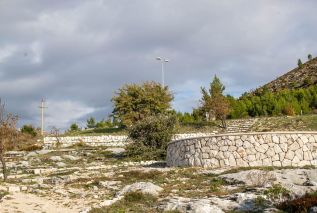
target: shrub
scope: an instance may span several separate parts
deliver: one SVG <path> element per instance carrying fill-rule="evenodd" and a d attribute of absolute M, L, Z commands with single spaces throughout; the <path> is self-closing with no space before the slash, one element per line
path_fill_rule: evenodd
<path fill-rule="evenodd" d="M 155 159 L 161 159 L 165 158 L 166 154 L 167 143 L 170 142 L 175 130 L 177 120 L 175 116 L 158 115 L 160 116 L 151 116 L 144 119 L 136 123 L 133 127 L 129 129 L 128 137 L 134 141 L 127 146 L 127 151 L 126 153 L 128 157 L 133 157 L 140 160 L 142 159 L 146 160 Z"/>
<path fill-rule="evenodd" d="M 73 123 L 72 125 L 71 123 L 70 130 L 72 132 L 79 131 L 80 130 L 79 126 L 75 123 Z"/>
<path fill-rule="evenodd" d="M 21 129 L 21 132 L 27 134 L 28 134 L 34 137 L 37 136 L 37 132 L 35 128 L 31 125 L 23 125 Z"/>
<path fill-rule="evenodd" d="M 284 202 L 279 205 L 278 204 L 278 209 L 282 210 L 286 212 L 304 212 L 302 213 L 308 212 L 311 207 L 317 206 L 317 193 L 312 193 L 314 194 L 307 194 L 300 198 L 292 200 L 289 200 Z"/>
<path fill-rule="evenodd" d="M 264 195 L 266 195 L 269 200 L 274 203 L 280 203 L 290 198 L 290 191 L 286 189 L 279 184 L 276 184 L 274 185 L 268 189 L 264 191 Z"/>

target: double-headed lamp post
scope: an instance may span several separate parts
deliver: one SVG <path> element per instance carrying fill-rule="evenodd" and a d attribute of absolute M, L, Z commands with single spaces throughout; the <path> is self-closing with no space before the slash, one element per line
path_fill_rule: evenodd
<path fill-rule="evenodd" d="M 161 57 L 158 57 L 155 59 L 161 62 L 161 66 L 162 78 L 162 87 L 164 88 L 165 87 L 164 76 L 164 63 L 166 63 L 170 61 L 167 59 L 165 59 Z"/>

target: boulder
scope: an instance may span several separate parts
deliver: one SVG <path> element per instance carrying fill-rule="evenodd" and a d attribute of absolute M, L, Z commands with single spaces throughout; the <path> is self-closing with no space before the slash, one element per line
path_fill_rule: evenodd
<path fill-rule="evenodd" d="M 173 211 L 177 210 L 181 212 L 192 213 L 223 213 L 223 211 L 217 206 L 210 203 L 212 202 L 208 199 L 192 199 L 188 198 L 176 197 L 177 198 L 172 198 L 168 200 L 164 205 L 163 203 L 163 210 L 166 211 Z"/>
<path fill-rule="evenodd" d="M 116 194 L 116 197 L 118 197 L 122 196 L 127 193 L 132 192 L 139 192 L 153 195 L 154 196 L 158 196 L 159 194 L 159 193 L 164 189 L 150 182 L 136 182 L 138 183 L 133 183 L 135 184 L 125 186 L 123 189 Z"/>

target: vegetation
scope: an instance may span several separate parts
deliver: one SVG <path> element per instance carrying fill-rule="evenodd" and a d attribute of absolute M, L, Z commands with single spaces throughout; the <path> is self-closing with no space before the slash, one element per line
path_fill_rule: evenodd
<path fill-rule="evenodd" d="M 302 61 L 300 60 L 302 59 L 298 59 L 298 64 L 297 62 L 298 66 L 298 67 L 302 67 L 303 65 Z"/>
<path fill-rule="evenodd" d="M 161 114 L 167 114 L 171 109 L 171 101 L 173 100 L 173 96 L 167 87 L 162 88 L 161 84 L 154 82 L 146 82 L 141 85 L 133 84 L 126 84 L 116 92 L 116 95 L 112 99 L 114 106 L 113 112 L 113 116 L 120 121 L 123 126 L 129 127 L 139 121 L 149 116 L 153 116 Z"/>
<path fill-rule="evenodd" d="M 312 60 L 312 55 L 310 54 L 308 54 L 308 60 Z"/>
<path fill-rule="evenodd" d="M 95 118 L 91 117 L 88 119 L 87 120 L 87 128 L 95 128 L 96 126 L 96 122 Z"/>
<path fill-rule="evenodd" d="M 278 205 L 278 209 L 283 210 L 283 211 L 288 213 L 297 212 L 305 213 L 309 212 L 310 208 L 317 206 L 317 192 L 313 193 L 304 195 L 303 197 L 292 200 L 288 200 Z"/>
<path fill-rule="evenodd" d="M 290 198 L 290 191 L 285 188 L 279 184 L 275 184 L 277 185 L 274 185 L 268 189 L 264 191 L 264 195 L 266 195 L 269 200 L 274 203 L 280 203 Z"/>
<path fill-rule="evenodd" d="M 295 89 L 289 90 L 284 90 L 274 93 L 267 90 L 257 94 L 253 95 L 243 95 L 240 99 L 236 100 L 232 98 L 230 101 L 231 105 L 231 111 L 229 115 L 230 118 L 240 118 L 248 116 L 254 117 L 259 116 L 263 116 L 298 115 L 311 113 L 315 109 L 317 108 L 317 85 L 306 88 Z"/>
<path fill-rule="evenodd" d="M 6 113 L 5 108 L 5 104 L 3 104 L 0 99 L 0 160 L 2 165 L 2 169 L 4 181 L 8 180 L 7 179 L 7 171 L 6 162 L 4 156 L 6 151 L 7 151 L 12 147 L 13 147 L 16 142 L 16 138 L 18 133 L 17 130 L 16 125 L 18 118 L 14 115 L 10 113 Z"/>
<path fill-rule="evenodd" d="M 80 130 L 79 126 L 75 123 L 71 124 L 69 131 L 73 132 L 80 131 Z"/>
<path fill-rule="evenodd" d="M 177 123 L 176 116 L 170 115 L 171 116 L 163 115 L 156 116 L 151 116 L 144 119 L 138 122 L 133 126 L 129 130 L 129 136 L 134 142 L 127 146 L 127 156 L 137 158 L 143 159 L 161 159 L 165 158 L 166 154 L 167 143 L 170 142 L 175 129 Z"/>
<path fill-rule="evenodd" d="M 226 121 L 225 123 L 226 118 L 229 113 L 229 104 L 228 100 L 223 94 L 225 87 L 217 76 L 214 76 L 214 78 L 210 85 L 209 91 L 205 88 L 201 88 L 202 96 L 201 102 L 201 106 L 199 109 L 203 115 L 206 115 L 206 120 L 209 121 L 213 119 L 211 118 L 215 118 L 221 120 L 223 129 L 224 128 L 226 128 Z"/>
<path fill-rule="evenodd" d="M 123 199 L 117 202 L 109 207 L 105 207 L 97 209 L 93 209 L 88 213 L 118 213 L 123 212 L 121 213 L 128 212 L 135 212 L 146 213 L 157 212 L 156 208 L 157 204 L 157 198 L 149 194 L 144 194 L 140 192 L 130 192 L 125 195 Z"/>
<path fill-rule="evenodd" d="M 31 125 L 23 125 L 20 131 L 22 132 L 20 133 L 23 133 L 31 135 L 32 137 L 36 137 L 38 133 L 36 129 Z"/>

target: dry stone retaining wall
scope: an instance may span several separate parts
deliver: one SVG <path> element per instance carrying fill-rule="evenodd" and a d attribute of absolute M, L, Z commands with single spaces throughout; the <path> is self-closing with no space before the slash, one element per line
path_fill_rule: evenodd
<path fill-rule="evenodd" d="M 58 140 L 61 146 L 62 147 L 67 147 L 75 144 L 81 142 L 91 146 L 103 146 L 118 147 L 122 147 L 129 143 L 127 136 L 123 135 L 102 135 L 100 136 L 74 136 L 58 137 L 58 139 L 55 137 L 45 137 L 44 140 L 44 147 L 47 148 L 53 147 L 57 144 Z M 214 133 L 188 133 L 186 134 L 177 134 L 173 136 L 173 140 L 178 140 L 186 138 L 193 138 L 197 137 L 210 136 L 216 134 Z"/>
<path fill-rule="evenodd" d="M 231 167 L 243 167 L 266 166 L 301 166 L 312 165 L 317 166 L 317 132 L 275 132 L 271 133 L 259 133 L 227 134 L 179 140 L 169 143 L 167 151 L 167 166 L 196 166 L 216 168 Z"/>

